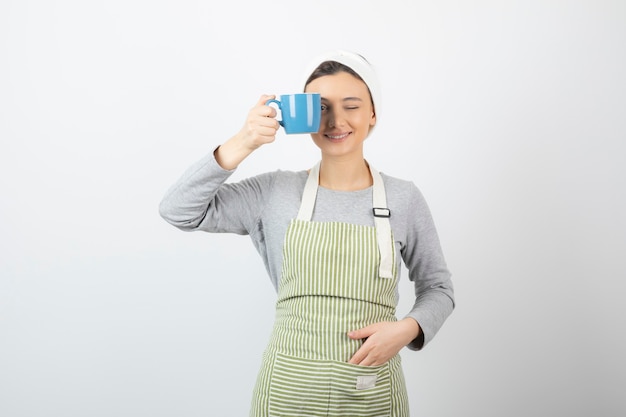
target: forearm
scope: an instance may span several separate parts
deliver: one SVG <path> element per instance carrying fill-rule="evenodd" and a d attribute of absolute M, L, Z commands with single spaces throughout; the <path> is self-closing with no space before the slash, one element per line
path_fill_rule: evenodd
<path fill-rule="evenodd" d="M 242 139 L 241 134 L 237 134 L 220 146 L 214 151 L 214 156 L 218 164 L 225 170 L 233 170 L 237 168 L 241 162 L 254 151 L 248 147 Z"/>
<path fill-rule="evenodd" d="M 219 188 L 233 172 L 222 169 L 216 162 L 211 153 L 189 167 L 181 177 L 168 189 L 161 202 L 159 208 L 160 215 L 169 223 L 182 229 L 193 229 L 198 226 L 206 214 L 208 207 Z"/>
<path fill-rule="evenodd" d="M 409 343 L 408 347 L 413 350 L 420 350 L 432 340 L 443 324 L 453 311 L 454 307 L 453 299 L 450 294 L 446 292 L 435 292 L 417 298 L 411 311 L 405 316 L 405 320 L 409 319 L 418 323 L 420 330 L 416 338 Z"/>

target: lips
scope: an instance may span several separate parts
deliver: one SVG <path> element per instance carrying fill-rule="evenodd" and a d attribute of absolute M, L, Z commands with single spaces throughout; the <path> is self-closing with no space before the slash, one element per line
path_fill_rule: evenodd
<path fill-rule="evenodd" d="M 346 132 L 342 133 L 332 134 L 327 133 L 324 135 L 328 138 L 333 141 L 340 141 L 344 139 L 349 136 L 351 132 Z"/>

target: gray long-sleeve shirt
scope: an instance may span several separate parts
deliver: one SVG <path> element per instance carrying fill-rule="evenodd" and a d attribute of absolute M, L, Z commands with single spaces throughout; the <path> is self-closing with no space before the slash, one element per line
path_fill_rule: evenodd
<path fill-rule="evenodd" d="M 160 214 L 167 222 L 185 231 L 199 230 L 210 232 L 249 235 L 263 260 L 272 283 L 276 290 L 280 282 L 284 239 L 289 222 L 297 216 L 307 175 L 305 170 L 295 172 L 278 170 L 252 177 L 236 183 L 226 182 L 234 171 L 223 170 L 211 153 L 192 165 L 166 193 L 160 205 Z M 416 299 L 413 307 L 407 315 L 418 322 L 423 332 L 423 339 L 417 339 L 408 346 L 414 350 L 420 349 L 432 339 L 454 308 L 454 292 L 437 233 L 427 204 L 417 187 L 411 182 L 391 177 L 381 173 L 391 214 L 390 221 L 397 253 L 402 255 L 396 259 L 399 280 L 401 258 L 407 268 L 410 280 L 414 282 Z M 372 187 L 356 191 L 336 191 L 319 187 L 312 220 L 322 222 L 336 221 L 369 226 L 375 226 L 372 211 Z"/>

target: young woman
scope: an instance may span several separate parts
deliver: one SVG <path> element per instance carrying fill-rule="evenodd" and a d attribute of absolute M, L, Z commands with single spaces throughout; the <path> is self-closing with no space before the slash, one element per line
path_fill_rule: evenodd
<path fill-rule="evenodd" d="M 272 96 L 262 96 L 250 111 L 243 127 L 237 134 L 190 167 L 166 194 L 159 207 L 164 220 L 181 229 L 248 234 L 262 258 L 277 293 L 275 325 L 262 362 L 253 398 L 251 416 L 382 416 L 409 417 L 408 400 L 398 352 L 405 346 L 417 351 L 431 340 L 454 308 L 453 288 L 431 215 L 424 199 L 414 183 L 378 173 L 364 158 L 363 143 L 376 124 L 380 106 L 379 86 L 373 69 L 362 56 L 344 51 L 334 51 L 318 59 L 305 83 L 305 92 L 320 92 L 322 100 L 322 121 L 318 132 L 310 135 L 321 152 L 321 160 L 312 169 L 296 172 L 272 171 L 235 183 L 227 183 L 229 176 L 256 148 L 274 141 L 279 126 L 274 108 L 265 104 Z M 415 287 L 415 304 L 402 320 L 396 319 L 397 287 L 401 262 L 405 264 Z"/>

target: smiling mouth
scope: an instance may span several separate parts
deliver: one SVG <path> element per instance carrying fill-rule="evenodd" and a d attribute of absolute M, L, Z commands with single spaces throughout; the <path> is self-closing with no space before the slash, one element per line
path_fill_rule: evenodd
<path fill-rule="evenodd" d="M 337 141 L 341 140 L 347 137 L 352 132 L 345 132 L 347 133 L 337 134 L 338 135 L 325 134 L 326 137 L 332 140 Z"/>

